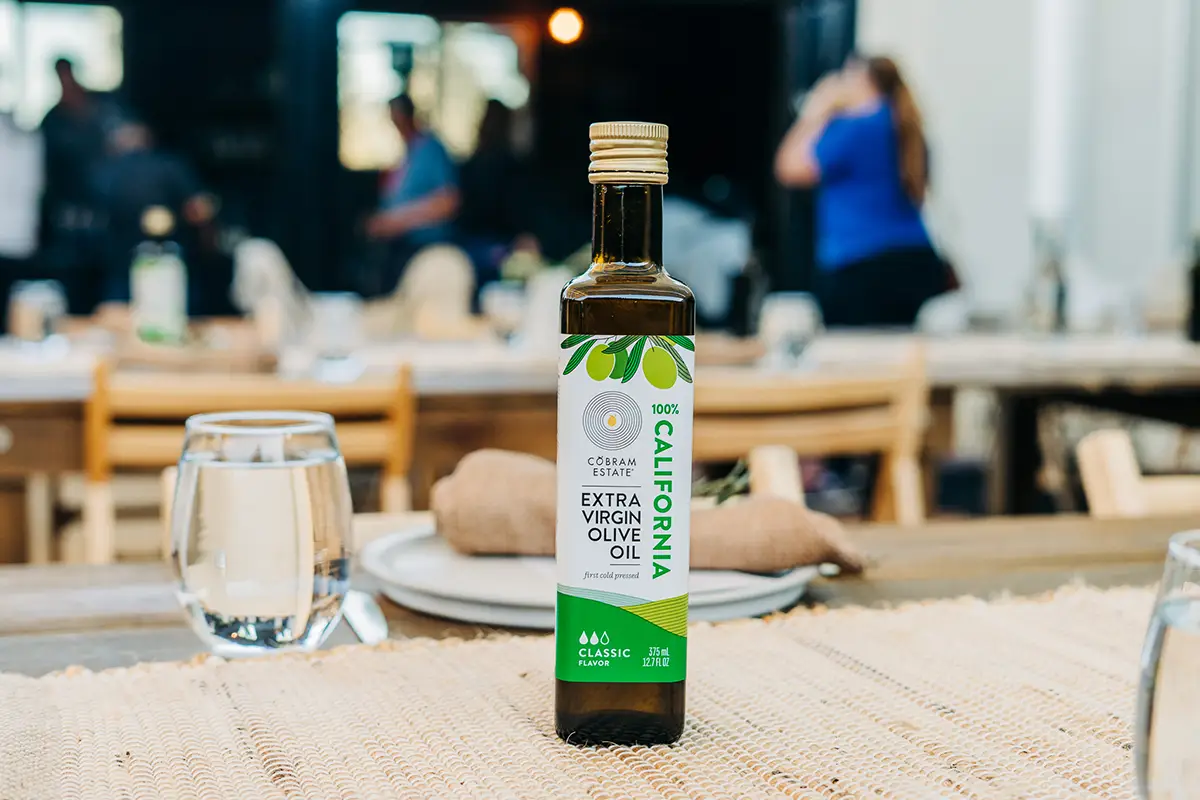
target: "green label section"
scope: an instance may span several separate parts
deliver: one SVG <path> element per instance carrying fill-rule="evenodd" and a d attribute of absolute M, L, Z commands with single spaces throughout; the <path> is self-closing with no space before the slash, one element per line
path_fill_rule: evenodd
<path fill-rule="evenodd" d="M 575 682 L 613 682 L 662 683 L 682 681 L 686 676 L 687 595 L 652 602 L 616 605 L 571 593 L 584 591 L 561 586 L 557 598 L 556 625 L 556 676 L 561 680 Z"/>

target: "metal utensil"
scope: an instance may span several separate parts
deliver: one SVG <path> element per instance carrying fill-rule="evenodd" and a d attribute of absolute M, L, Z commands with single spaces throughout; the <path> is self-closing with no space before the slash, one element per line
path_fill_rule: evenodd
<path fill-rule="evenodd" d="M 378 644 L 388 639 L 388 624 L 379 605 L 373 596 L 365 592 L 357 590 L 348 590 L 343 601 L 343 616 L 355 634 L 362 643 L 370 645 Z"/>

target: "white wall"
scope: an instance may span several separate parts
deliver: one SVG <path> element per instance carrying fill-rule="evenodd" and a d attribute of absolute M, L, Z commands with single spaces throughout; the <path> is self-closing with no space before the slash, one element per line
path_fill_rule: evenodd
<path fill-rule="evenodd" d="M 932 234 L 954 262 L 967 288 L 982 308 L 1001 311 L 1018 305 L 1032 266 L 1027 205 L 1029 193 L 1030 47 L 1032 0 L 859 0 L 859 47 L 866 53 L 891 55 L 900 63 L 924 113 L 932 151 L 933 185 L 928 216 Z"/>
<path fill-rule="evenodd" d="M 935 201 L 930 208 L 930 227 L 954 259 L 974 299 L 985 309 L 1017 311 L 1032 270 L 1029 203 L 1032 84 L 1033 0 L 860 0 L 859 45 L 866 52 L 894 55 L 902 64 L 925 112 L 933 152 Z M 1079 139 L 1080 174 L 1075 177 L 1070 228 L 1077 253 L 1097 276 L 1139 291 L 1167 269 L 1178 270 L 1185 231 L 1181 177 L 1183 147 L 1200 148 L 1200 142 L 1185 143 L 1182 131 L 1188 91 L 1184 71 L 1187 38 L 1180 29 L 1190 0 L 1092 0 L 1090 21 L 1083 28 L 1087 65 Z"/>
<path fill-rule="evenodd" d="M 1200 4 L 1192 2 L 1191 8 L 1191 24 L 1190 83 L 1185 89 L 1192 105 L 1192 124 L 1189 133 L 1191 141 L 1191 175 L 1190 208 L 1186 216 L 1189 220 L 1189 229 L 1192 236 L 1200 236 Z"/>
<path fill-rule="evenodd" d="M 1077 206 L 1081 254 L 1098 275 L 1141 291 L 1165 266 L 1178 260 L 1186 239 L 1182 226 L 1181 172 L 1187 163 L 1183 149 L 1185 39 L 1176 15 L 1187 0 L 1109 0 L 1097 6 L 1089 56 L 1091 81 L 1083 135 L 1086 154 Z"/>

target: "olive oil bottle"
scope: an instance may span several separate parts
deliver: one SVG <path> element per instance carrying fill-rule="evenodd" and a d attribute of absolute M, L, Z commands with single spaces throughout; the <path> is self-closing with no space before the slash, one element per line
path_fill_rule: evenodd
<path fill-rule="evenodd" d="M 565 741 L 581 744 L 651 744 L 676 742 L 684 726 L 691 476 L 695 306 L 691 291 L 662 267 L 662 187 L 667 181 L 667 126 L 652 123 L 614 122 L 592 124 L 589 177 L 594 189 L 593 256 L 589 270 L 567 285 L 562 293 L 558 425 L 556 676 L 556 729 Z"/>

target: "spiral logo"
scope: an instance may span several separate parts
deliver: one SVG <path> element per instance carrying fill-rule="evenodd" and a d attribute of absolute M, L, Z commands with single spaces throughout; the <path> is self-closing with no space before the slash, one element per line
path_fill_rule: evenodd
<path fill-rule="evenodd" d="M 619 392 L 604 392 L 595 396 L 584 409 L 582 422 L 585 434 L 592 444 L 601 449 L 612 451 L 625 449 L 636 440 L 642 429 L 642 420 L 639 408 L 633 399 L 627 395 Z"/>

